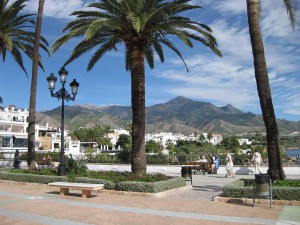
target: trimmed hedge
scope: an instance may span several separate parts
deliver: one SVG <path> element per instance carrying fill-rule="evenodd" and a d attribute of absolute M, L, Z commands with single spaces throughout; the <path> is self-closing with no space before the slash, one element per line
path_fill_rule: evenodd
<path fill-rule="evenodd" d="M 119 182 L 115 183 L 111 181 L 101 179 L 97 179 L 84 177 L 77 177 L 79 178 L 75 178 L 75 182 L 84 183 L 91 183 L 104 184 L 104 188 L 110 190 L 128 191 L 137 192 L 157 193 L 160 192 L 167 190 L 176 188 L 181 187 L 186 185 L 186 182 L 184 178 L 179 177 L 173 178 L 169 180 L 154 182 L 147 182 L 129 181 Z"/>
<path fill-rule="evenodd" d="M 169 180 L 160 181 L 156 182 L 143 182 L 131 181 L 119 182 L 115 183 L 111 181 L 102 179 L 98 179 L 85 177 L 76 177 L 73 182 L 84 183 L 104 184 L 104 188 L 109 190 L 130 191 L 135 192 L 139 192 L 156 193 L 172 189 L 185 186 L 186 182 L 184 178 L 180 177 L 176 177 Z M 11 173 L 8 171 L 0 172 L 0 179 L 6 180 L 10 180 L 22 182 L 26 182 L 47 184 L 53 182 L 68 182 L 68 176 L 59 176 L 39 175 L 35 174 L 15 173 Z"/>
<path fill-rule="evenodd" d="M 66 182 L 68 181 L 68 177 L 64 176 L 56 176 L 42 175 L 30 174 L 18 173 L 0 172 L 0 179 L 5 180 L 9 180 L 21 182 L 37 183 L 46 184 L 53 182 Z"/>
<path fill-rule="evenodd" d="M 225 185 L 223 189 L 223 197 L 240 198 L 253 198 L 253 187 L 245 187 L 245 181 L 241 179 L 242 180 L 237 180 Z M 287 200 L 291 201 L 293 200 L 300 201 L 300 188 L 298 187 L 280 187 L 272 186 L 272 198 L 278 200 Z"/>
<path fill-rule="evenodd" d="M 169 180 L 154 182 L 145 182 L 129 181 L 116 183 L 116 190 L 124 191 L 143 192 L 152 193 L 156 193 L 176 188 L 185 186 L 186 182 L 184 178 L 180 177 L 176 177 Z"/>

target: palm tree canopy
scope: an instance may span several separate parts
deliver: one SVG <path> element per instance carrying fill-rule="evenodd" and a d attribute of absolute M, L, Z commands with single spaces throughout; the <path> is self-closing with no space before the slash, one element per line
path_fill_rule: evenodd
<path fill-rule="evenodd" d="M 283 0 L 283 2 L 287 10 L 287 15 L 288 13 L 291 24 L 292 27 L 295 31 L 296 21 L 296 16 L 293 0 Z M 261 0 L 259 0 L 259 6 L 260 16 L 262 11 L 261 8 Z"/>
<path fill-rule="evenodd" d="M 27 0 L 17 0 L 9 5 L 9 0 L 0 0 L 0 55 L 2 55 L 3 61 L 5 61 L 7 52 L 10 52 L 13 57 L 18 64 L 24 72 L 28 75 L 26 70 L 23 64 L 22 56 L 21 52 L 25 53 L 28 57 L 32 59 L 33 53 L 33 45 L 35 36 L 34 32 L 29 31 L 35 28 L 35 21 L 33 18 L 34 14 L 20 14 L 20 13 L 26 5 L 25 4 Z M 49 54 L 48 47 L 47 49 L 48 43 L 45 38 L 41 38 L 40 47 L 44 50 Z M 39 65 L 44 71 L 44 69 L 40 61 Z"/>
<path fill-rule="evenodd" d="M 77 44 L 68 60 L 65 62 L 64 66 L 68 64 L 83 54 L 88 52 L 96 48 L 87 66 L 87 71 L 91 70 L 97 61 L 107 52 L 113 50 L 117 50 L 116 44 L 125 44 L 126 48 L 126 69 L 130 70 L 131 61 L 130 54 L 134 46 L 137 46 L 143 51 L 150 68 L 154 68 L 154 50 L 158 55 L 161 62 L 164 62 L 164 55 L 162 45 L 166 46 L 172 50 L 180 57 L 187 68 L 182 56 L 178 50 L 167 36 L 175 36 L 189 47 L 193 47 L 193 41 L 197 41 L 209 47 L 215 53 L 219 56 L 223 56 L 218 49 L 216 40 L 212 35 L 212 30 L 206 25 L 179 15 L 180 13 L 189 11 L 193 9 L 202 8 L 199 6 L 194 6 L 187 3 L 191 0 L 176 0 L 172 1 L 156 0 L 102 0 L 102 2 L 89 4 L 87 7 L 93 9 L 85 11 L 76 11 L 71 14 L 78 17 L 66 25 L 63 31 L 67 31 L 67 33 L 55 41 L 51 48 L 52 52 L 56 51 L 71 39 L 80 37 L 84 39 Z"/>
<path fill-rule="evenodd" d="M 291 22 L 291 24 L 293 28 L 294 29 L 295 29 L 296 23 L 296 16 L 294 8 L 293 0 L 283 0 L 284 3 L 286 7 L 287 11 L 288 14 Z"/>

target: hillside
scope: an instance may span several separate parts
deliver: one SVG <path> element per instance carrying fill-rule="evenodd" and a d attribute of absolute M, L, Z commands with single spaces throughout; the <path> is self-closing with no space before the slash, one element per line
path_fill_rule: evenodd
<path fill-rule="evenodd" d="M 231 134 L 247 132 L 265 132 L 262 116 L 251 113 L 245 113 L 231 105 L 222 107 L 218 107 L 210 103 L 191 100 L 183 97 L 176 97 L 168 102 L 151 106 L 146 108 L 146 132 L 168 132 L 179 133 L 208 132 L 226 134 Z M 125 106 L 105 106 L 83 105 L 77 105 L 73 106 L 65 106 L 65 126 L 72 130 L 77 127 L 91 127 L 97 124 L 108 126 L 115 128 L 126 128 L 131 122 L 132 113 L 131 107 Z M 38 113 L 37 118 L 37 123 L 45 123 L 47 120 L 50 124 L 54 124 L 60 127 L 61 108 L 58 107 L 52 110 Z M 283 120 L 278 120 L 278 124 L 280 132 L 287 133 L 298 131 L 300 132 L 300 121 L 296 122 Z"/>

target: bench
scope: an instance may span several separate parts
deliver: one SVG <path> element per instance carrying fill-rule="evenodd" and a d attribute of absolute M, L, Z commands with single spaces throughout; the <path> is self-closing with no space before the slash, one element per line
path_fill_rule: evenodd
<path fill-rule="evenodd" d="M 185 165 L 190 166 L 192 170 L 197 171 L 202 171 L 204 173 L 210 173 L 211 171 L 210 163 L 208 162 L 199 162 L 193 161 L 195 162 L 186 162 Z"/>
<path fill-rule="evenodd" d="M 48 168 L 55 166 L 54 165 L 54 163 L 52 161 L 48 160 L 42 160 L 40 161 L 36 161 L 37 165 L 38 163 L 39 168 L 45 168 L 43 167 Z"/>
<path fill-rule="evenodd" d="M 105 184 L 100 184 L 82 183 L 62 182 L 54 182 L 52 183 L 48 183 L 49 186 L 55 186 L 60 188 L 60 195 L 65 195 L 69 194 L 69 189 L 77 189 L 82 190 L 82 198 L 87 198 L 91 197 L 91 191 L 94 190 L 92 191 L 103 189 L 104 185 Z"/>

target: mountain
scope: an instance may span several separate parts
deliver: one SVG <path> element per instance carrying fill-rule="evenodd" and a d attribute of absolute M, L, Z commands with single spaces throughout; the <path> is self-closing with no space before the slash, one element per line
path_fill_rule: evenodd
<path fill-rule="evenodd" d="M 194 132 L 208 132 L 224 134 L 233 134 L 247 132 L 265 132 L 262 116 L 251 113 L 252 112 L 245 113 L 231 105 L 219 107 L 207 102 L 196 101 L 180 96 L 173 99 L 168 102 L 146 107 L 146 132 L 163 132 L 184 133 L 188 134 Z M 65 126 L 71 130 L 77 127 L 92 127 L 97 124 L 104 126 L 109 126 L 113 128 L 126 128 L 131 122 L 132 114 L 131 107 L 114 105 L 110 106 L 79 105 L 73 106 L 65 106 Z M 56 126 L 60 126 L 61 111 L 61 107 L 58 107 L 53 110 L 37 113 L 37 123 L 43 124 L 47 121 Z M 287 133 L 298 131 L 300 132 L 300 121 L 296 122 L 283 120 L 278 119 L 278 125 L 280 132 Z"/>

